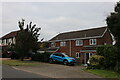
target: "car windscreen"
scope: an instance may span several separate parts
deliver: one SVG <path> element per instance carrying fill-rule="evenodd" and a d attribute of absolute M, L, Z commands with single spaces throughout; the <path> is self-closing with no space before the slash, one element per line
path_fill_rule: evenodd
<path fill-rule="evenodd" d="M 64 53 L 61 53 L 66 57 L 70 57 Z"/>

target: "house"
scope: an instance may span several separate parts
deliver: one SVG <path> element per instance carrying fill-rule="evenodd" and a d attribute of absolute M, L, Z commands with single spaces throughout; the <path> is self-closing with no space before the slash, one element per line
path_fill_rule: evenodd
<path fill-rule="evenodd" d="M 77 61 L 84 64 L 86 64 L 89 58 L 96 53 L 96 48 L 101 45 L 112 45 L 113 40 L 109 30 L 107 27 L 98 27 L 100 28 L 86 29 L 87 30 L 73 31 L 71 32 L 61 33 L 54 37 L 50 40 L 49 39 L 50 43 L 50 47 L 53 48 L 60 48 L 55 52 L 60 52 L 65 53 L 70 56 L 75 57 L 79 60 Z"/>
<path fill-rule="evenodd" d="M 52 53 L 56 52 L 59 48 L 57 47 L 49 47 L 49 41 L 46 41 L 42 42 L 38 42 L 38 44 L 39 48 L 37 52 L 39 53 L 43 53 L 47 52 Z"/>
<path fill-rule="evenodd" d="M 20 31 L 14 31 L 12 32 L 11 32 L 0 38 L 0 45 L 7 46 L 8 45 L 15 44 L 16 40 L 17 33 Z"/>

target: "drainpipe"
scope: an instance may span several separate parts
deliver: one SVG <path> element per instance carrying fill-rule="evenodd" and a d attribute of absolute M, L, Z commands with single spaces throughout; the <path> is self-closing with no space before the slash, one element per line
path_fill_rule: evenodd
<path fill-rule="evenodd" d="M 70 56 L 72 56 L 71 49 L 72 45 L 71 47 L 71 39 L 70 42 Z"/>

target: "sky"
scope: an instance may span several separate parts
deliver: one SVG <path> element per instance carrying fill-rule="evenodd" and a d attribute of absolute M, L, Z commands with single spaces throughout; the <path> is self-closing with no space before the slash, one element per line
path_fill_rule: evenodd
<path fill-rule="evenodd" d="M 12 31 L 14 31 L 19 30 L 18 23 L 18 21 L 22 19 L 22 18 L 25 19 L 25 25 L 26 25 L 31 21 L 39 27 L 41 27 L 41 32 L 40 30 L 41 36 L 40 34 L 39 40 L 42 38 L 44 38 L 44 42 L 45 41 L 49 40 L 55 36 L 60 33 L 72 31 L 82 30 L 92 28 L 94 28 L 106 26 L 106 22 L 105 20 L 108 15 L 112 12 L 114 11 L 114 7 L 116 3 L 117 2 L 2 2 L 2 23 L 0 23 L 0 26 L 2 26 L 2 32 L 0 35 L 0 37 Z"/>

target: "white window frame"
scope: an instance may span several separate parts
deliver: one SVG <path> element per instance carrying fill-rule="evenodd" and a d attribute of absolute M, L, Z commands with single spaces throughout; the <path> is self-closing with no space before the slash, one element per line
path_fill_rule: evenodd
<path fill-rule="evenodd" d="M 0 39 L 0 45 L 2 45 L 2 39 Z"/>
<path fill-rule="evenodd" d="M 60 46 L 66 46 L 66 41 L 62 41 L 61 43 L 60 41 Z"/>
<path fill-rule="evenodd" d="M 89 41 L 90 45 L 96 45 L 97 44 L 97 40 L 96 39 L 91 39 Z M 94 44 L 94 40 L 95 40 L 95 42 Z M 92 40 L 92 44 L 91 42 Z"/>
<path fill-rule="evenodd" d="M 53 41 L 51 44 L 51 47 L 55 47 L 56 45 L 55 41 L 54 43 Z"/>
<path fill-rule="evenodd" d="M 76 58 L 80 58 L 81 53 L 77 52 L 76 54 Z"/>
<path fill-rule="evenodd" d="M 6 45 L 6 39 L 3 40 L 3 45 Z"/>
<path fill-rule="evenodd" d="M 6 43 L 8 46 L 9 42 L 9 39 L 6 39 Z"/>
<path fill-rule="evenodd" d="M 82 46 L 83 44 L 83 40 L 79 40 L 81 39 L 77 40 L 76 41 L 76 46 Z"/>
<path fill-rule="evenodd" d="M 17 43 L 16 42 L 16 38 L 14 36 L 13 38 L 13 44 Z"/>

